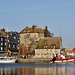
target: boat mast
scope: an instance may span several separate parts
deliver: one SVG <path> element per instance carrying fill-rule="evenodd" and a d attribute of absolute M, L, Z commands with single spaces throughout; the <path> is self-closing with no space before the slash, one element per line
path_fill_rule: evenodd
<path fill-rule="evenodd" d="M 6 47 L 5 56 L 7 56 L 7 49 L 8 37 L 8 29 L 7 27 L 6 39 Z"/>

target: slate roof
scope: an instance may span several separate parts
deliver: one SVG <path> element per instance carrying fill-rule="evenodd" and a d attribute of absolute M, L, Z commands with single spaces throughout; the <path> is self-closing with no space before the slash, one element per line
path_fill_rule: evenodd
<path fill-rule="evenodd" d="M 44 33 L 44 29 L 39 28 L 35 27 L 34 30 L 31 26 L 30 28 L 27 27 L 23 29 L 19 34 L 28 33 Z"/>

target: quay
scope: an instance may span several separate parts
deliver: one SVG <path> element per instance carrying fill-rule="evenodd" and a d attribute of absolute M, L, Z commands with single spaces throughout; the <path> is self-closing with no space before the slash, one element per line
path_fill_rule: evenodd
<path fill-rule="evenodd" d="M 50 63 L 51 61 L 51 59 L 47 58 L 34 59 L 28 59 L 18 58 L 18 62 L 21 63 Z"/>

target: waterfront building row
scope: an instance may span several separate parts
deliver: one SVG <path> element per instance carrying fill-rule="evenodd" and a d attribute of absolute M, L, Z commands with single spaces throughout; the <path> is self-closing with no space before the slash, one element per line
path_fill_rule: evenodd
<path fill-rule="evenodd" d="M 36 25 L 34 25 L 31 27 L 26 26 L 26 28 L 25 28 L 19 33 L 20 35 L 20 46 L 21 48 L 19 54 L 21 58 L 22 57 L 26 56 L 30 58 L 53 58 L 54 53 L 58 55 L 60 55 L 60 54 L 62 47 L 62 38 L 60 37 L 52 37 L 53 34 L 50 32 L 49 31 L 46 25 L 45 28 L 46 29 L 39 28 L 38 29 Z M 24 45 L 21 47 L 22 43 Z"/>
<path fill-rule="evenodd" d="M 5 55 L 5 52 L 6 52 L 6 45 L 7 45 L 7 52 L 9 55 L 13 55 L 14 50 L 15 52 L 18 52 L 18 45 L 19 45 L 19 35 L 18 32 L 15 31 L 13 32 L 14 31 L 6 32 L 4 28 L 0 30 L 0 56 L 2 56 Z M 6 36 L 8 37 L 6 38 Z M 7 42 L 6 42 L 7 39 Z M 10 53 L 12 53 L 10 54 Z M 8 52 L 9 52 L 9 53 Z"/>

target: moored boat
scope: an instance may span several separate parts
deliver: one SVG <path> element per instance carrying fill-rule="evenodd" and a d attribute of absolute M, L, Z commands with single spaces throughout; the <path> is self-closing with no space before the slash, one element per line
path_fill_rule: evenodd
<path fill-rule="evenodd" d="M 75 57 L 71 58 L 67 58 L 63 59 L 56 59 L 55 63 L 71 63 L 75 62 Z"/>
<path fill-rule="evenodd" d="M 0 57 L 0 63 L 15 63 L 16 62 L 16 58 L 12 57 Z"/>

